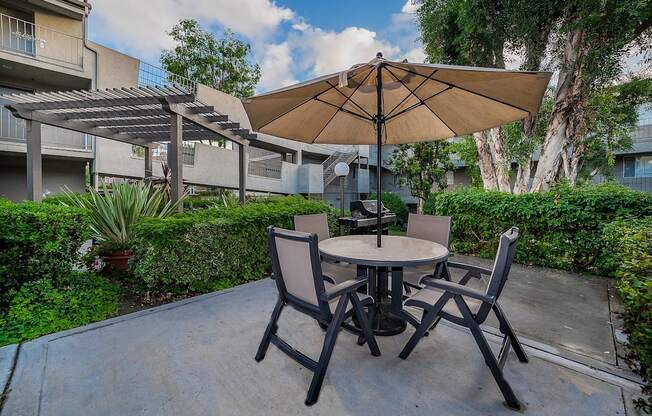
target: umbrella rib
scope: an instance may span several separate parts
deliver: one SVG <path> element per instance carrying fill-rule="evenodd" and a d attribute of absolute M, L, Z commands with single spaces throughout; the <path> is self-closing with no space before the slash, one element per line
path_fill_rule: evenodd
<path fill-rule="evenodd" d="M 412 96 L 414 96 L 421 101 L 421 99 L 414 93 L 430 78 L 424 78 L 420 84 L 412 91 L 408 88 L 406 87 L 410 93 L 405 97 L 391 110 L 385 115 L 386 119 L 392 118 L 391 117 L 392 113 L 403 104 L 406 100 Z M 439 69 L 435 69 L 430 75 L 430 77 L 435 74 L 438 70 Z M 405 86 L 405 85 L 402 81 L 398 81 L 403 85 Z M 394 75 L 393 72 L 392 75 Z"/>
<path fill-rule="evenodd" d="M 339 107 L 342 108 L 349 101 L 361 110 L 373 121 L 373 116 L 351 98 L 369 77 L 373 73 L 374 69 L 372 67 L 369 72 L 363 79 L 359 85 L 353 91 L 350 96 L 347 96 L 333 85 L 326 81 L 326 83 L 332 86 L 339 93 L 346 98 L 345 102 Z"/>
<path fill-rule="evenodd" d="M 531 114 L 531 112 L 518 106 L 509 103 L 502 100 L 479 93 L 460 86 L 456 84 L 434 78 L 430 76 L 426 76 L 417 72 L 403 68 L 397 67 L 388 63 L 387 66 L 401 70 L 415 75 L 419 76 L 457 88 L 463 91 L 497 102 L 519 110 Z"/>
<path fill-rule="evenodd" d="M 451 86 L 447 86 L 445 89 L 433 94 L 425 99 L 423 100 L 419 99 L 420 101 L 401 111 L 391 116 L 386 118 L 386 120 L 390 120 L 399 116 L 405 113 L 422 105 L 426 105 L 426 101 L 427 101 L 453 88 L 455 88 Z"/>
<path fill-rule="evenodd" d="M 365 116 L 356 112 L 342 108 L 341 106 L 338 106 L 329 102 L 316 97 L 314 100 L 328 105 L 337 109 L 337 110 L 339 110 L 335 112 L 336 115 L 338 111 L 344 112 L 355 116 L 367 121 L 373 121 L 373 118 Z"/>
<path fill-rule="evenodd" d="M 453 129 L 436 113 L 424 102 L 424 104 L 433 115 L 438 119 L 456 136 L 458 136 L 458 133 Z M 401 81 L 396 76 L 390 69 L 387 69 L 392 76 L 399 82 L 403 85 L 404 85 L 406 89 L 410 90 L 410 88 Z M 449 89 L 444 90 L 445 91 Z"/>
<path fill-rule="evenodd" d="M 297 105 L 281 114 L 275 117 L 271 120 L 261 125 L 257 130 L 259 131 L 266 126 L 283 117 L 293 111 L 294 111 L 300 107 L 334 88 L 336 87 L 327 81 L 326 80 L 326 84 L 330 86 L 323 91 L 316 94 Z M 320 100 L 324 103 L 326 101 Z M 374 70 L 372 68 L 370 72 Z M 336 91 L 341 92 L 336 89 Z"/>

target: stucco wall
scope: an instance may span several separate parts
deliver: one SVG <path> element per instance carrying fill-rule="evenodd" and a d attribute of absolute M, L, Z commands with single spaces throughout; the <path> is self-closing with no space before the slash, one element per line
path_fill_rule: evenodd
<path fill-rule="evenodd" d="M 43 193 L 59 194 L 63 185 L 65 185 L 73 191 L 83 191 L 85 178 L 85 161 L 64 160 L 52 159 L 43 159 Z M 0 156 L 0 165 L 2 165 L 2 173 L 0 176 L 0 197 L 7 198 L 14 201 L 21 201 L 27 198 L 26 173 L 26 161 L 24 157 L 20 158 L 15 156 Z"/>

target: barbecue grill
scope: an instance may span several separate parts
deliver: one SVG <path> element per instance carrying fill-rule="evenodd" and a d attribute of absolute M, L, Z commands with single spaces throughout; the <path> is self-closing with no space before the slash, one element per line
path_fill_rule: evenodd
<path fill-rule="evenodd" d="M 369 234 L 376 233 L 377 227 L 377 200 L 359 200 L 350 202 L 351 217 L 339 217 L 339 225 L 350 227 L 350 234 Z M 381 221 L 383 234 L 387 234 L 389 224 L 396 222 L 396 216 L 381 203 Z"/>

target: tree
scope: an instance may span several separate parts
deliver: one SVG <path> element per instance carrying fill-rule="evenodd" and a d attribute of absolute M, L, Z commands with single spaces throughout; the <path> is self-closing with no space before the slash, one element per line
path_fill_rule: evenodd
<path fill-rule="evenodd" d="M 546 190 L 558 177 L 567 177 L 571 183 L 575 182 L 588 148 L 586 115 L 588 100 L 595 93 L 615 80 L 622 72 L 622 60 L 625 54 L 635 46 L 643 50 L 650 48 L 652 20 L 652 1 L 648 0 L 573 0 L 565 3 L 556 35 L 558 41 L 555 55 L 559 62 L 559 74 L 556 87 L 555 102 L 532 186 L 532 191 Z"/>
<path fill-rule="evenodd" d="M 446 141 L 434 141 L 412 144 L 405 144 L 397 145 L 392 154 L 389 161 L 393 171 L 398 177 L 399 186 L 408 185 L 412 195 L 420 199 L 420 202 L 425 202 L 434 189 L 445 189 L 447 185 L 446 173 L 454 169 L 454 165 L 450 160 L 450 144 Z"/>
<path fill-rule="evenodd" d="M 203 84 L 240 98 L 252 96 L 261 74 L 259 65 L 251 63 L 251 45 L 235 37 L 232 31 L 226 29 L 221 39 L 217 39 L 214 34 L 202 28 L 197 21 L 190 19 L 182 19 L 168 33 L 178 45 L 172 49 L 162 51 L 161 62 L 165 70 L 171 73 L 188 78 Z"/>
<path fill-rule="evenodd" d="M 418 11 L 421 36 L 430 62 L 465 65 L 504 68 L 505 42 L 510 23 L 510 0 L 423 0 Z M 485 189 L 499 189 L 510 193 L 511 189 L 509 177 L 511 162 L 506 155 L 502 127 L 475 133 L 473 137 L 477 148 L 477 164 Z"/>

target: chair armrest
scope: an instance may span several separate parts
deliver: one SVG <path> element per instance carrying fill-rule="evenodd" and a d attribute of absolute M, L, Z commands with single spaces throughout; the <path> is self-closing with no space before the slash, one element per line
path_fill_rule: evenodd
<path fill-rule="evenodd" d="M 446 291 L 453 294 L 472 298 L 487 303 L 493 304 L 494 300 L 494 297 L 487 296 L 481 292 L 456 283 L 440 279 L 429 279 L 429 278 L 422 281 L 425 285 Z"/>
<path fill-rule="evenodd" d="M 452 262 L 448 261 L 447 264 L 449 268 L 456 268 L 478 273 L 479 274 L 491 275 L 492 271 L 492 270 L 480 267 L 462 263 Z"/>
<path fill-rule="evenodd" d="M 332 287 L 328 290 L 322 295 L 322 300 L 329 301 L 342 295 L 356 290 L 361 287 L 365 286 L 367 283 L 367 279 L 365 278 L 358 280 L 359 279 L 352 280 L 348 280 L 337 285 Z"/>

